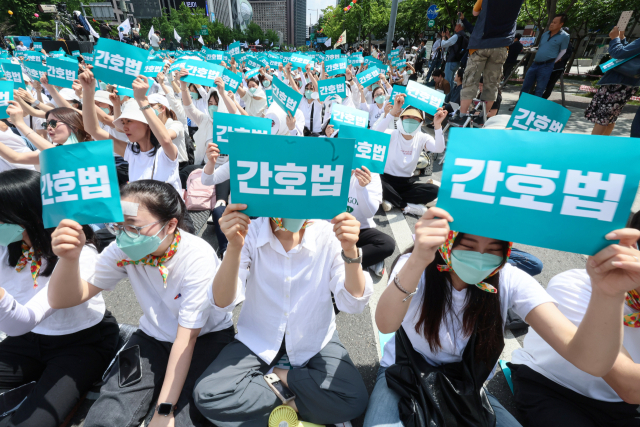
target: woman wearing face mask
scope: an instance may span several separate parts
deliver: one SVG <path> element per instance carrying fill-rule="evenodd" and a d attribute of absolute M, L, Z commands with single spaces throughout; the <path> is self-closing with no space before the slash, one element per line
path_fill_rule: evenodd
<path fill-rule="evenodd" d="M 0 330 L 9 336 L 0 343 L 0 394 L 36 380 L 36 386 L 16 411 L 3 421 L 2 425 L 20 426 L 59 427 L 83 396 L 101 376 L 115 354 L 119 331 L 117 322 L 106 309 L 101 295 L 95 295 L 76 307 L 56 310 L 49 305 L 47 296 L 50 277 L 59 260 L 52 250 L 52 229 L 45 229 L 42 220 L 42 204 L 40 192 L 40 173 L 31 170 L 16 169 L 0 173 L 0 252 Z M 76 263 L 76 275 L 85 279 L 93 276 L 98 255 L 93 243 L 93 232 L 89 226 L 82 226 L 87 238 L 78 248 Z M 10 403 L 7 392 L 5 403 Z M 17 404 L 27 395 L 22 395 Z M 15 409 L 5 406 L 4 410 Z"/>
<path fill-rule="evenodd" d="M 373 103 L 367 104 L 366 100 L 365 91 L 363 87 L 358 83 L 358 86 L 360 91 L 361 101 L 359 109 L 363 111 L 369 112 L 369 127 L 372 128 L 376 122 L 384 113 L 384 105 L 387 99 L 387 96 L 383 88 L 379 86 L 377 86 L 373 89 L 372 94 Z"/>
<path fill-rule="evenodd" d="M 305 121 L 304 136 L 318 136 L 322 130 L 322 112 L 323 104 L 318 99 L 317 83 L 311 72 L 307 72 L 307 75 L 310 76 L 310 81 L 305 85 L 304 98 L 300 103 L 298 108 L 302 111 Z"/>
<path fill-rule="evenodd" d="M 178 155 L 179 169 L 188 165 L 188 159 L 185 142 L 185 130 L 183 124 L 178 120 L 175 112 L 171 108 L 167 97 L 156 92 L 155 94 L 149 95 L 148 99 L 154 111 L 165 126 L 173 143 L 174 143 L 178 150 Z"/>
<path fill-rule="evenodd" d="M 50 142 L 43 138 L 27 126 L 22 119 L 23 112 L 17 102 L 13 101 L 9 101 L 7 112 L 10 116 L 13 123 L 16 123 L 16 128 L 21 129 L 25 134 L 28 140 L 39 150 L 43 150 L 65 144 L 72 144 L 91 140 L 90 136 L 85 130 L 82 121 L 82 116 L 77 111 L 64 107 L 54 109 L 47 112 L 45 121 L 47 133 Z M 40 151 L 25 151 L 21 152 L 13 150 L 4 144 L 0 138 L 0 155 L 6 162 L 33 165 L 39 165 L 39 155 Z"/>
<path fill-rule="evenodd" d="M 99 90 L 94 92 L 94 101 L 97 108 L 96 111 L 98 118 L 101 127 L 106 130 L 106 127 L 114 127 L 113 122 L 115 120 L 114 113 L 114 105 L 110 98 L 110 93 L 105 90 Z"/>
<path fill-rule="evenodd" d="M 241 212 L 247 205 L 230 204 L 219 223 L 229 242 L 228 249 L 211 287 L 210 303 L 218 307 L 229 306 L 246 288 L 246 296 L 239 319 L 237 338 L 224 349 L 199 379 L 194 391 L 195 404 L 201 413 L 218 427 L 266 425 L 271 411 L 282 403 L 266 385 L 263 376 L 274 366 L 273 372 L 296 397 L 289 405 L 298 412 L 301 420 L 319 424 L 335 424 L 356 418 L 366 407 L 367 393 L 362 379 L 335 331 L 335 316 L 331 293 L 339 310 L 348 313 L 358 313 L 363 310 L 373 290 L 371 278 L 361 268 L 361 253 L 356 246 L 360 225 L 351 214 L 341 213 L 330 222 L 274 218 L 260 218 L 253 220 Z M 274 367 L 285 352 L 293 369 L 289 370 Z"/>
<path fill-rule="evenodd" d="M 490 376 L 504 346 L 503 331 L 508 309 L 513 309 L 556 351 L 576 367 L 595 376 L 602 376 L 611 369 L 621 347 L 623 325 L 620 320 L 626 291 L 640 287 L 640 264 L 636 261 L 640 253 L 634 246 L 640 232 L 630 229 L 616 230 L 605 237 L 609 240 L 619 240 L 589 259 L 587 270 L 592 282 L 593 294 L 583 321 L 578 328 L 569 321 L 556 306 L 552 297 L 530 276 L 506 263 L 512 243 L 504 241 L 451 231 L 448 224 L 454 219 L 444 210 L 432 207 L 416 224 L 415 246 L 399 258 L 390 277 L 389 284 L 379 300 L 375 315 L 378 328 L 383 333 L 396 332 L 396 337 L 386 344 L 380 370 L 364 423 L 365 427 L 382 426 L 402 426 L 401 417 L 409 415 L 398 408 L 407 408 L 408 400 L 399 396 L 406 384 L 398 374 L 407 356 L 427 364 L 416 365 L 425 381 L 415 378 L 423 392 L 427 383 L 438 378 L 438 382 L 422 397 L 428 401 L 435 395 L 452 392 L 443 377 L 455 377 L 459 391 L 465 388 L 481 396 L 468 395 L 466 408 L 455 404 L 465 398 L 455 396 L 448 406 L 426 404 L 429 417 L 447 417 L 458 420 L 458 425 L 490 425 L 493 417 L 498 427 L 521 425 L 482 386 Z M 489 403 L 493 408 L 494 416 L 486 408 Z M 467 422 L 459 422 L 460 417 L 465 417 Z"/>
<path fill-rule="evenodd" d="M 448 112 L 440 108 L 434 117 L 435 139 L 421 131 L 421 126 L 425 113 L 413 107 L 407 107 L 403 112 L 404 95 L 397 95 L 393 107 L 389 103 L 385 108 L 385 115 L 376 122 L 374 130 L 383 131 L 391 136 L 385 172 L 381 177 L 383 188 L 383 209 L 388 212 L 394 205 L 405 213 L 418 216 L 422 216 L 426 210 L 426 204 L 437 198 L 438 186 L 431 184 L 422 184 L 415 182 L 419 179 L 412 175 L 423 150 L 438 153 L 443 151 L 445 147 L 441 124 Z M 398 129 L 388 129 L 389 124 L 395 117 L 399 118 L 397 125 Z"/>
<path fill-rule="evenodd" d="M 265 89 L 270 89 L 272 84 L 273 77 L 270 73 L 270 69 L 271 68 L 267 67 L 266 71 L 265 68 L 260 68 L 261 84 L 264 90 Z"/>
<path fill-rule="evenodd" d="M 237 90 L 238 95 L 245 104 L 244 108 L 248 115 L 255 117 L 262 117 L 267 107 L 267 101 L 265 92 L 260 87 L 257 80 L 255 78 L 247 79 L 247 89 L 240 84 Z"/>
<path fill-rule="evenodd" d="M 130 142 L 124 141 L 112 136 L 99 127 L 93 100 L 93 87 L 95 87 L 95 79 L 92 72 L 88 70 L 80 75 L 80 80 L 85 92 L 85 101 L 83 105 L 83 118 L 86 129 L 96 140 L 112 139 L 115 153 L 123 157 L 129 164 L 128 173 L 130 182 L 142 179 L 153 179 L 168 183 L 180 192 L 181 186 L 178 171 L 178 149 L 172 141 L 168 130 L 157 115 L 146 97 L 146 93 L 149 87 L 147 77 L 139 75 L 133 83 L 134 99 L 125 103 L 121 114 L 114 122 L 117 128 L 122 128 Z"/>
<path fill-rule="evenodd" d="M 167 184 L 151 180 L 143 180 L 127 184 L 121 191 L 125 222 L 120 224 L 110 224 L 108 228 L 116 234 L 116 241 L 106 248 L 97 260 L 94 275 L 82 279 L 78 273 L 78 250 L 86 238 L 78 223 L 64 219 L 53 233 L 53 251 L 59 256 L 61 265 L 53 274 L 50 281 L 49 302 L 55 308 L 74 307 L 103 291 L 114 289 L 120 280 L 128 278 L 143 312 L 140 325 L 114 363 L 101 390 L 84 423 L 86 427 L 107 426 L 136 426 L 142 423 L 157 395 L 157 406 L 149 427 L 170 426 L 202 426 L 205 420 L 192 406 L 192 392 L 195 381 L 224 346 L 232 340 L 234 335 L 231 311 L 238 301 L 234 301 L 224 308 L 214 308 L 209 304 L 207 294 L 220 263 L 207 242 L 183 230 L 186 207 L 177 191 Z M 131 366 L 131 372 L 123 370 Z"/>

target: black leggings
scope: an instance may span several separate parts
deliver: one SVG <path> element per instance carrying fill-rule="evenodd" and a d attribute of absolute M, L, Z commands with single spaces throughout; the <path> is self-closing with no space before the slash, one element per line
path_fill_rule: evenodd
<path fill-rule="evenodd" d="M 115 318 L 107 311 L 102 321 L 97 325 L 72 334 L 57 336 L 52 336 L 29 333 L 19 336 L 7 338 L 0 343 L 0 392 L 4 392 L 33 381 L 37 381 L 36 387 L 22 404 L 17 411 L 0 421 L 0 426 L 39 427 L 59 427 L 80 399 L 102 375 L 115 354 L 119 331 Z"/>
<path fill-rule="evenodd" d="M 362 249 L 363 258 L 362 261 L 362 269 L 366 268 L 384 260 L 393 254 L 395 246 L 395 242 L 392 237 L 374 228 L 360 229 L 359 239 L 356 246 Z"/>
<path fill-rule="evenodd" d="M 426 184 L 418 183 L 418 177 L 398 177 L 384 173 L 381 176 L 383 191 L 383 199 L 389 202 L 400 209 L 404 209 L 407 205 L 407 203 L 426 204 L 436 199 L 438 194 L 439 187 L 433 184 Z"/>

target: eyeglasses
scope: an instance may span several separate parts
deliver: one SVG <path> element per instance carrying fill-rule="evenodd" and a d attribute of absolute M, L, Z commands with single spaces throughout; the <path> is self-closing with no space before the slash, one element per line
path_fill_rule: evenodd
<path fill-rule="evenodd" d="M 137 226 L 120 224 L 116 223 L 107 223 L 106 226 L 107 230 L 114 235 L 118 236 L 124 231 L 126 235 L 133 239 L 139 238 L 141 230 L 147 227 L 160 223 L 160 221 L 158 221 L 142 226 Z"/>
<path fill-rule="evenodd" d="M 56 129 L 57 126 L 60 122 L 60 124 L 64 124 L 68 126 L 70 126 L 61 121 L 54 119 L 50 119 L 52 120 L 47 121 L 42 124 L 43 128 L 45 129 L 50 126 L 52 129 Z"/>

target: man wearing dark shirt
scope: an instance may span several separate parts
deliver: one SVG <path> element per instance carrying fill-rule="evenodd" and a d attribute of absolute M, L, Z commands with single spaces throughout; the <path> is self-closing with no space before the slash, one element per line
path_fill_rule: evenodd
<path fill-rule="evenodd" d="M 523 50 L 523 46 L 520 40 L 522 35 L 518 33 L 514 38 L 514 42 L 509 46 L 508 55 L 506 60 L 503 66 L 503 74 L 505 79 L 509 77 L 513 69 L 518 63 L 518 57 Z"/>
<path fill-rule="evenodd" d="M 106 21 L 103 21 L 99 28 L 100 32 L 100 37 L 103 38 L 110 38 L 111 28 Z"/>

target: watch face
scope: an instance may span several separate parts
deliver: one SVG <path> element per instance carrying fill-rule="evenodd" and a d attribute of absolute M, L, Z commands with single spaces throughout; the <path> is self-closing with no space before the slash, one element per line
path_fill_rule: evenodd
<path fill-rule="evenodd" d="M 158 406 L 158 414 L 161 415 L 167 416 L 171 414 L 172 410 L 172 404 L 168 403 L 160 403 Z"/>

